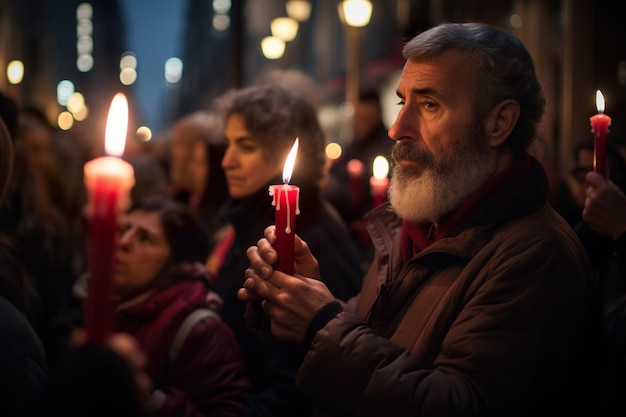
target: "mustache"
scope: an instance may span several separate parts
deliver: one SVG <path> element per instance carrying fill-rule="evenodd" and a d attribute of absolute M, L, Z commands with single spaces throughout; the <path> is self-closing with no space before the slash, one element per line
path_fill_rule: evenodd
<path fill-rule="evenodd" d="M 432 154 L 409 143 L 403 142 L 397 142 L 393 147 L 391 151 L 391 159 L 394 164 L 397 164 L 404 160 L 425 164 L 428 166 L 434 165 L 435 162 Z"/>

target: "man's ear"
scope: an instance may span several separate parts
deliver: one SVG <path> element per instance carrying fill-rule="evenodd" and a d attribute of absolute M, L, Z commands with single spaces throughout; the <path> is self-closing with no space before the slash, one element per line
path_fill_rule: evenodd
<path fill-rule="evenodd" d="M 512 99 L 508 99 L 497 104 L 490 112 L 486 120 L 485 127 L 486 136 L 491 147 L 495 148 L 502 144 L 508 137 L 518 121 L 520 112 L 520 107 L 518 102 Z"/>

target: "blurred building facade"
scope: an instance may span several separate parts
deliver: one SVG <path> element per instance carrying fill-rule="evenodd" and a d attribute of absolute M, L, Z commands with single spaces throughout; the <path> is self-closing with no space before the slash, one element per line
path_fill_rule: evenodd
<path fill-rule="evenodd" d="M 621 144 L 626 136 L 626 128 L 623 121 L 626 116 L 626 47 L 623 42 L 626 30 L 608 0 L 372 0 L 373 12 L 370 23 L 362 29 L 360 85 L 380 89 L 394 85 L 403 63 L 400 51 L 403 42 L 420 31 L 443 21 L 481 21 L 496 25 L 520 37 L 531 51 L 548 98 L 548 109 L 542 128 L 542 137 L 560 172 L 569 173 L 573 146 L 590 136 L 589 117 L 595 113 L 595 89 L 601 89 L 607 100 L 607 113 L 613 117 L 610 138 Z M 251 84 L 266 71 L 277 68 L 299 70 L 311 76 L 318 87 L 322 104 L 337 107 L 345 100 L 347 59 L 346 28 L 338 14 L 338 1 L 312 0 L 309 18 L 300 22 L 296 39 L 287 43 L 284 56 L 273 60 L 265 58 L 260 47 L 261 39 L 269 35 L 271 19 L 286 15 L 285 0 L 236 0 L 224 1 L 186 0 L 184 29 L 179 53 L 185 65 L 184 75 L 178 84 L 168 86 L 163 105 L 162 125 L 153 128 L 164 129 L 174 120 L 182 115 L 208 106 L 212 99 L 229 89 Z M 109 101 L 115 92 L 122 91 L 128 94 L 135 125 L 142 123 L 142 110 L 135 107 L 133 87 L 121 85 L 119 79 L 119 58 L 126 51 L 124 20 L 118 0 L 93 0 L 94 68 L 88 72 L 76 71 L 76 9 L 82 2 L 75 0 L 56 2 L 41 0 L 0 0 L 0 89 L 19 97 L 21 103 L 33 102 L 45 109 L 51 119 L 63 109 L 55 100 L 55 88 L 60 79 L 71 79 L 85 95 L 91 108 L 90 117 L 77 125 L 91 126 L 91 132 L 103 126 Z M 26 70 L 23 82 L 18 86 L 7 84 L 5 66 L 12 59 L 23 59 Z M 214 23 L 225 17 L 220 28 Z"/>

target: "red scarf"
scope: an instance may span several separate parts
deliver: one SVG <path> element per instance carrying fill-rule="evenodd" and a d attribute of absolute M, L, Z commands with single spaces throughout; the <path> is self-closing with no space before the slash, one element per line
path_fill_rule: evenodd
<path fill-rule="evenodd" d="M 504 190 L 521 179 L 526 173 L 530 166 L 530 158 L 527 157 L 522 159 L 516 160 L 506 169 L 500 173 L 486 181 L 480 188 L 468 196 L 462 204 L 454 210 L 443 217 L 436 228 L 434 224 L 427 222 L 423 222 L 416 224 L 406 220 L 402 221 L 401 245 L 403 262 L 407 262 L 414 255 L 427 247 L 434 242 L 446 236 L 451 227 L 460 221 L 470 208 L 474 206 L 480 199 L 492 193 Z"/>

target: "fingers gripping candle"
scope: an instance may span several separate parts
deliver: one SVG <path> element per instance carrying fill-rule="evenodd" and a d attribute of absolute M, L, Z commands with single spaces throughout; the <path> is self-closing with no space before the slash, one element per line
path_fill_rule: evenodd
<path fill-rule="evenodd" d="M 134 171 L 131 165 L 119 157 L 123 154 L 126 137 L 128 118 L 128 105 L 124 94 L 118 93 L 112 101 L 107 120 L 105 138 L 105 151 L 110 156 L 99 157 L 86 163 L 84 167 L 84 180 L 87 191 L 88 202 L 86 214 L 91 219 L 90 223 L 87 259 L 89 275 L 88 294 L 85 309 L 85 326 L 89 341 L 97 343 L 103 342 L 112 330 L 113 306 L 112 279 L 114 255 L 119 212 L 127 208 L 130 202 L 129 193 L 134 184 Z"/>
<path fill-rule="evenodd" d="M 289 184 L 293 170 L 298 148 L 299 140 L 297 137 L 289 153 L 283 168 L 283 179 L 284 183 L 281 185 L 270 185 L 269 190 L 269 195 L 273 197 L 272 204 L 275 208 L 276 241 L 275 246 L 279 258 L 273 268 L 289 274 L 293 274 L 294 238 L 296 231 L 296 215 L 300 213 L 299 206 L 299 187 Z"/>

